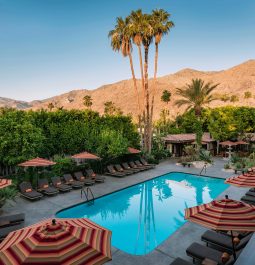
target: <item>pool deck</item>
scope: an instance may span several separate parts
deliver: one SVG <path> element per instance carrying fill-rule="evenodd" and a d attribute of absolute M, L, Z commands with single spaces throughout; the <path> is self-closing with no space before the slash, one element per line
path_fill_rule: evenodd
<path fill-rule="evenodd" d="M 201 234 L 207 229 L 203 227 L 190 222 L 188 222 L 179 229 L 149 254 L 142 256 L 137 256 L 128 254 L 116 248 L 112 247 L 112 261 L 108 262 L 109 265 L 134 265 L 146 264 L 169 265 L 176 257 L 180 257 L 188 261 L 192 262 L 191 258 L 187 256 L 185 250 L 191 243 L 196 242 L 203 244 L 200 239 Z M 53 218 L 56 212 L 64 208 L 83 202 L 85 199 L 80 197 L 80 190 L 74 190 L 68 193 L 59 194 L 53 197 L 45 197 L 39 201 L 31 202 L 21 197 L 16 199 L 16 202 L 8 202 L 3 208 L 3 214 L 22 212 L 26 213 L 26 225 L 30 225 L 47 218 Z M 144 181 L 170 172 L 184 172 L 188 173 L 199 174 L 200 169 L 177 166 L 174 159 L 161 162 L 155 169 L 135 174 L 122 178 L 118 178 L 107 176 L 105 183 L 97 184 L 91 187 L 95 197 L 96 198 Z M 255 242 L 255 234 L 240 257 L 236 263 L 238 265 L 254 265 L 255 255 L 254 251 L 248 250 L 254 248 Z M 227 162 L 215 157 L 213 166 L 208 168 L 205 175 L 221 178 L 226 178 L 234 174 L 222 171 L 223 165 Z M 238 200 L 248 190 L 244 188 L 238 188 L 231 186 L 218 197 L 222 197 L 227 193 L 230 198 Z M 249 253 L 249 259 L 245 252 Z"/>

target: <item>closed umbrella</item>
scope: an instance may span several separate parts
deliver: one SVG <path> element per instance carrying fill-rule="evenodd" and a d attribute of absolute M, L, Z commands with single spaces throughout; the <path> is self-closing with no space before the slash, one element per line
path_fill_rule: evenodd
<path fill-rule="evenodd" d="M 255 206 L 247 204 L 242 202 L 229 199 L 226 194 L 226 198 L 221 200 L 215 200 L 209 203 L 185 209 L 185 219 L 195 223 L 199 224 L 208 228 L 216 230 L 231 231 L 233 251 L 234 259 L 236 259 L 236 255 L 235 251 L 233 233 L 232 231 L 255 231 Z"/>
<path fill-rule="evenodd" d="M 92 222 L 88 219 L 59 219 L 47 220 L 39 223 L 10 233 L 0 245 L 0 264 L 9 265 L 23 265 L 27 264 L 48 265 L 66 265 L 70 264 L 75 265 L 99 265 L 103 264 L 111 259 L 111 231 L 108 230 Z"/>

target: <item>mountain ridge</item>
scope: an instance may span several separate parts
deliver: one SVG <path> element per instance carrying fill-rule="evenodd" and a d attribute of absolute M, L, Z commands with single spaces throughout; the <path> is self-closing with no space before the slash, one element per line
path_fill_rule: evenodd
<path fill-rule="evenodd" d="M 157 92 L 155 96 L 155 118 L 158 118 L 160 111 L 164 108 L 169 108 L 171 116 L 174 117 L 178 114 L 182 113 L 186 108 L 177 108 L 173 105 L 177 97 L 175 92 L 177 87 L 182 87 L 188 83 L 194 78 L 200 78 L 207 82 L 219 83 L 219 86 L 215 89 L 215 93 L 219 95 L 237 95 L 239 101 L 235 102 L 231 102 L 231 105 L 240 106 L 254 106 L 255 100 L 255 60 L 251 59 L 247 61 L 227 69 L 218 71 L 202 71 L 189 68 L 185 68 L 172 74 L 158 77 L 157 86 Z M 92 109 L 102 114 L 104 110 L 104 102 L 109 101 L 114 102 L 117 107 L 120 107 L 125 114 L 132 114 L 137 117 L 138 112 L 136 96 L 133 86 L 133 79 L 128 79 L 109 84 L 103 85 L 93 90 L 81 89 L 76 89 L 65 93 L 41 100 L 35 100 L 28 102 L 5 98 L 0 98 L 0 107 L 14 107 L 20 109 L 35 109 L 48 108 L 48 104 L 52 102 L 58 107 L 63 107 L 66 109 L 81 109 L 85 108 L 82 100 L 85 95 L 91 95 L 93 102 Z M 168 106 L 160 100 L 161 95 L 164 89 L 170 90 L 172 95 L 171 100 Z M 210 104 L 210 107 L 229 105 L 229 102 L 215 101 Z M 244 98 L 244 92 L 251 92 L 252 98 Z M 142 96 L 141 82 L 138 78 L 139 95 Z M 150 78 L 150 83 L 153 81 Z"/>

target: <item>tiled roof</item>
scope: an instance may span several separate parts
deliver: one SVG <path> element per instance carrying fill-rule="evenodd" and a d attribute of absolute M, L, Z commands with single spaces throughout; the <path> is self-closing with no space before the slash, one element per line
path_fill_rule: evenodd
<path fill-rule="evenodd" d="M 193 133 L 189 133 L 187 134 L 170 134 L 165 137 L 163 137 L 163 140 L 169 143 L 191 143 L 195 141 L 196 139 L 196 135 Z M 210 133 L 204 133 L 202 138 L 202 142 L 203 142 L 207 143 L 215 141 L 212 137 L 211 139 Z"/>

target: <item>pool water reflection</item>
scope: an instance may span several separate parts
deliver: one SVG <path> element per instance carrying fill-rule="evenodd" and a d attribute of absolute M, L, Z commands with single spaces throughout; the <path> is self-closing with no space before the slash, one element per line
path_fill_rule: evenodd
<path fill-rule="evenodd" d="M 213 178 L 197 176 L 184 173 L 170 173 L 159 177 L 97 199 L 94 204 L 90 206 L 85 203 L 62 211 L 56 214 L 58 218 L 80 218 L 82 217 L 89 218 L 93 221 L 113 231 L 112 241 L 112 245 L 121 250 L 131 254 L 140 255 L 147 254 L 160 244 L 185 223 L 184 216 L 184 210 L 185 208 L 208 202 L 215 198 L 229 186 L 223 182 L 225 180 Z"/>

